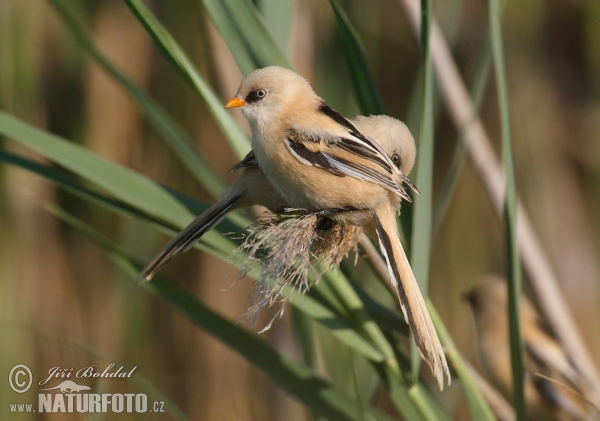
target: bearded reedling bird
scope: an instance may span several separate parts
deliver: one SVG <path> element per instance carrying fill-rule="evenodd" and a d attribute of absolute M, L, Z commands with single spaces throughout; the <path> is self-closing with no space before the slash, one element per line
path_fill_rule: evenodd
<path fill-rule="evenodd" d="M 229 189 L 223 194 L 220 200 L 199 216 L 178 234 L 160 251 L 140 274 L 138 279 L 142 281 L 149 281 L 169 260 L 193 246 L 202 236 L 206 232 L 221 220 L 227 213 L 236 209 L 257 205 L 263 206 L 275 213 L 280 213 L 290 206 L 271 184 L 258 165 L 253 150 L 246 157 L 232 169 L 242 170 L 240 174 Z M 367 117 L 359 116 L 352 120 L 359 130 L 377 141 L 399 169 L 406 174 L 410 173 L 415 161 L 416 151 L 414 141 L 405 124 L 391 117 L 381 115 Z"/>
<path fill-rule="evenodd" d="M 524 392 L 529 418 L 537 420 L 558 420 L 589 419 L 591 409 L 582 398 L 586 394 L 587 383 L 572 363 L 562 347 L 543 326 L 533 306 L 526 298 L 521 298 L 521 325 L 525 352 L 524 363 L 525 367 Z M 505 281 L 500 276 L 488 275 L 480 280 L 466 296 L 473 312 L 476 324 L 479 352 L 485 368 L 491 379 L 509 399 L 512 395 L 512 378 L 507 307 L 507 293 Z M 568 386 L 582 395 L 572 392 L 552 381 L 535 374 L 541 374 Z"/>
<path fill-rule="evenodd" d="M 354 124 L 332 109 L 316 94 L 305 79 L 292 71 L 274 66 L 254 71 L 243 80 L 235 96 L 226 104 L 226 108 L 239 107 L 251 126 L 252 145 L 258 164 L 270 182 L 290 206 L 314 211 L 322 209 L 355 209 L 355 211 L 339 213 L 331 216 L 336 222 L 346 225 L 362 226 L 371 237 L 378 240 L 387 262 L 391 281 L 398 294 L 401 307 L 423 357 L 430 367 L 440 387 L 443 388 L 444 372 L 450 384 L 450 376 L 444 352 L 400 241 L 396 221 L 400 198 L 411 201 L 403 186 L 403 182 L 418 192 L 416 188 L 379 145 L 370 137 L 361 132 Z"/>

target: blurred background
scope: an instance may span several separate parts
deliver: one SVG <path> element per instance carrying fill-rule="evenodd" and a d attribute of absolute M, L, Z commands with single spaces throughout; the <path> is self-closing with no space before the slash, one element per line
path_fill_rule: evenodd
<path fill-rule="evenodd" d="M 56 203 L 146 260 L 169 239 L 137 222 L 116 215 L 60 191 L 46 181 L 23 170 L 5 165 L 0 167 L 0 371 L 6 374 L 15 363 L 27 363 L 34 373 L 46 373 L 52 367 L 77 367 L 114 362 L 133 367 L 192 419 L 221 420 L 310 419 L 305 408 L 231 350 L 196 327 L 161 301 L 124 278 L 98 247 L 42 209 L 41 203 Z M 600 2 L 593 0 L 507 2 L 503 25 L 518 193 L 558 277 L 563 293 L 596 365 L 600 367 L 600 287 L 599 283 L 600 193 Z M 212 203 L 213 198 L 197 184 L 148 125 L 123 90 L 89 59 L 68 33 L 55 9 L 47 2 L 32 0 L 0 0 L 0 109 L 41 128 L 81 144 L 108 159 L 134 169 L 167 186 Z M 430 295 L 457 345 L 475 366 L 480 368 L 471 314 L 461 297 L 483 273 L 504 271 L 502 226 L 478 177 L 467 163 L 445 217 L 432 240 Z M 235 175 L 226 171 L 238 161 L 205 105 L 156 50 L 149 37 L 122 1 L 72 1 L 99 48 L 189 132 L 216 172 L 229 184 Z M 358 112 L 329 2 L 315 0 L 280 2 L 261 0 L 255 2 L 265 15 L 276 12 L 291 14 L 291 29 L 272 28 L 285 51 L 299 73 L 308 78 L 318 93 L 335 109 L 350 117 Z M 364 43 L 385 106 L 391 116 L 407 121 L 413 130 L 419 121 L 411 121 L 412 100 L 422 58 L 401 3 L 396 0 L 341 1 Z M 242 75 L 199 1 L 179 0 L 145 2 L 188 53 L 224 103 L 235 93 Z M 171 279 L 195 294 L 211 308 L 235 321 L 248 309 L 251 281 L 234 282 L 239 278 L 236 268 L 195 250 L 177 259 L 164 270 Z M 470 84 L 484 46 L 488 25 L 486 1 L 467 0 L 454 2 L 434 2 L 434 10 L 465 80 Z M 458 134 L 442 105 L 436 115 L 434 201 L 449 167 Z M 300 356 L 288 313 L 261 336 L 286 354 Z M 496 91 L 492 80 L 487 86 L 480 114 L 499 153 L 500 137 Z M 15 398 L 4 380 L 0 380 L 0 414 Z M 133 383 L 100 381 L 98 387 L 115 390 L 137 390 Z M 0 139 L 3 148 L 35 158 L 31 152 L 6 139 Z M 465 416 L 465 403 L 457 396 L 455 417 Z M 51 419 L 80 419 L 79 415 L 53 415 Z M 240 112 L 232 113 L 249 134 Z M 321 365 L 322 376 L 333 376 Z M 532 294 L 524 277 L 525 293 Z M 383 397 L 378 406 L 388 408 Z"/>

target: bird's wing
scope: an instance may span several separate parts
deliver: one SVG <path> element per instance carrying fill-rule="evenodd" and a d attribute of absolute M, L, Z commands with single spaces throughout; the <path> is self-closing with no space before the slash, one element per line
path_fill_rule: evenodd
<path fill-rule="evenodd" d="M 238 170 L 244 168 L 250 167 L 254 168 L 258 168 L 259 167 L 258 162 L 256 158 L 254 150 L 250 150 L 250 152 L 238 163 L 228 170 L 231 171 Z"/>
<path fill-rule="evenodd" d="M 366 156 L 378 163 L 387 171 L 396 175 L 416 192 L 420 193 L 416 186 L 410 180 L 393 162 L 389 155 L 381 145 L 369 137 L 360 132 L 350 121 L 323 102 L 318 109 L 319 113 L 323 114 L 343 128 L 348 134 L 342 137 L 343 142 L 340 146 L 348 151 L 359 155 Z"/>
<path fill-rule="evenodd" d="M 402 198 L 409 201 L 411 200 L 402 185 L 399 171 L 385 152 L 381 152 L 371 144 L 381 148 L 373 141 L 366 142 L 348 132 L 342 134 L 322 129 L 309 132 L 300 128 L 289 128 L 286 133 L 285 144 L 292 155 L 302 163 L 308 166 L 315 166 L 338 176 L 348 176 L 377 184 L 395 193 Z"/>
<path fill-rule="evenodd" d="M 524 342 L 526 353 L 533 368 L 537 368 L 542 373 L 553 372 L 557 373 L 576 386 L 581 380 L 582 376 L 568 357 L 561 346 L 555 340 L 540 329 L 529 331 L 525 338 Z"/>
<path fill-rule="evenodd" d="M 569 392 L 558 384 L 563 384 L 576 391 L 583 397 L 585 393 L 585 381 L 559 345 L 551 338 L 539 331 L 532 340 L 524 340 L 526 355 L 525 364 L 528 375 L 532 377 L 532 381 L 542 396 L 549 401 L 577 417 L 582 417 L 582 401 L 574 394 Z M 536 372 L 560 383 L 555 383 L 543 377 L 536 376 Z"/>
<path fill-rule="evenodd" d="M 345 142 L 345 138 L 338 138 L 336 143 L 319 142 L 317 147 L 310 144 L 315 141 L 297 132 L 288 131 L 288 135 L 285 141 L 287 147 L 291 154 L 304 164 L 310 166 L 315 166 L 337 176 L 347 176 L 375 183 L 395 193 L 404 199 L 410 201 L 410 198 L 404 189 L 395 179 L 392 173 L 379 170 L 366 162 L 369 158 L 362 154 L 361 159 L 352 158 L 349 153 L 344 151 L 342 146 Z M 331 135 L 327 138 L 331 139 Z"/>

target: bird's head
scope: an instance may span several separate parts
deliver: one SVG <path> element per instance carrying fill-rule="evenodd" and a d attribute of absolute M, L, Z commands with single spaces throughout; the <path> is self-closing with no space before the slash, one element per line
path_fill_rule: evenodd
<path fill-rule="evenodd" d="M 256 70 L 248 75 L 241 83 L 235 96 L 224 107 L 231 108 L 241 107 L 241 111 L 250 123 L 262 123 L 280 117 L 282 114 L 298 108 L 313 104 L 319 104 L 320 99 L 314 92 L 306 79 L 292 71 L 278 66 L 271 66 Z"/>
<path fill-rule="evenodd" d="M 351 121 L 354 126 L 364 135 L 376 141 L 381 146 L 404 175 L 408 175 L 411 171 L 414 165 L 416 156 L 416 148 L 414 139 L 406 125 L 402 122 L 394 118 L 382 114 L 377 116 L 356 116 Z"/>
<path fill-rule="evenodd" d="M 474 286 L 471 290 L 464 294 L 464 297 L 468 302 L 474 313 L 478 313 L 488 311 L 502 315 L 506 313 L 507 300 L 506 283 L 502 278 L 496 275 L 489 274 L 481 278 Z"/>

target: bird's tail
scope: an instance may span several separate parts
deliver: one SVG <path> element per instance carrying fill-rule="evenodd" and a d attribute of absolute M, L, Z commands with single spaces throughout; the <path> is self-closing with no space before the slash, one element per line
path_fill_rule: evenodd
<path fill-rule="evenodd" d="M 229 211 L 233 210 L 234 206 L 241 196 L 240 194 L 234 195 L 226 195 L 225 196 L 195 219 L 186 227 L 170 240 L 141 272 L 138 277 L 138 282 L 142 283 L 151 280 L 158 271 L 172 258 L 177 255 L 190 249 L 206 232 L 220 221 Z"/>
<path fill-rule="evenodd" d="M 384 214 L 378 211 L 375 215 L 375 227 L 381 250 L 387 261 L 391 281 L 397 291 L 404 316 L 410 327 L 417 345 L 423 358 L 428 364 L 441 389 L 443 388 L 445 374 L 450 385 L 451 378 L 443 349 L 423 298 L 399 238 L 395 216 L 393 212 L 386 209 Z"/>

